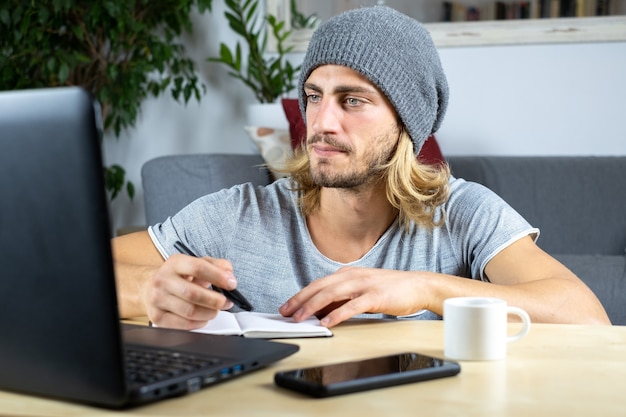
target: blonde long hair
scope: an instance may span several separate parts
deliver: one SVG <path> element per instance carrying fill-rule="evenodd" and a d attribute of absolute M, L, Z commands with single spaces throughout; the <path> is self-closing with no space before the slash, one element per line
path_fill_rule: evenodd
<path fill-rule="evenodd" d="M 445 203 L 449 196 L 449 185 L 450 171 L 448 165 L 444 163 L 431 165 L 420 162 L 414 155 L 412 140 L 406 131 L 402 129 L 396 149 L 389 162 L 380 167 L 381 176 L 386 182 L 386 192 L 389 203 L 399 210 L 399 222 L 407 230 L 413 222 L 419 225 L 432 228 L 442 225 L 445 221 L 445 212 L 435 221 L 437 209 Z M 292 177 L 293 189 L 299 193 L 299 205 L 305 217 L 319 208 L 321 188 L 313 182 L 310 173 L 310 163 L 303 143 L 280 171 L 288 174 Z"/>

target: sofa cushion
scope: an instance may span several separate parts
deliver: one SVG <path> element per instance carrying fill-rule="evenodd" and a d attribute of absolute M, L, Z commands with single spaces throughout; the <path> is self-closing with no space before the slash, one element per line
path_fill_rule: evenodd
<path fill-rule="evenodd" d="M 626 325 L 626 256 L 610 255 L 555 255 L 553 256 L 566 266 L 588 285 L 600 300 L 605 308 L 613 324 L 620 325 Z"/>

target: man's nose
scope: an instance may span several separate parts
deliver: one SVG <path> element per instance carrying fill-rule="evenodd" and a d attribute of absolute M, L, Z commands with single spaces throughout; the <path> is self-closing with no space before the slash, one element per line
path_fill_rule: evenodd
<path fill-rule="evenodd" d="M 331 100 L 326 100 L 322 99 L 317 105 L 312 108 L 311 114 L 307 113 L 307 118 L 313 134 L 331 134 L 336 133 L 340 126 L 340 109 L 338 105 Z"/>

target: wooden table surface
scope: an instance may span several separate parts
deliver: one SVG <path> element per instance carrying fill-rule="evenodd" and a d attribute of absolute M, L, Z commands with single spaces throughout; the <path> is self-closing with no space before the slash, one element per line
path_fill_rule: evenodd
<path fill-rule="evenodd" d="M 272 380 L 275 371 L 409 351 L 443 357 L 443 321 L 356 321 L 343 324 L 333 329 L 335 334 L 333 338 L 293 339 L 286 342 L 300 344 L 299 352 L 269 367 L 193 394 L 120 412 L 0 391 L 0 414 L 15 416 L 105 416 L 123 414 L 138 416 L 351 416 L 522 416 L 527 417 L 626 416 L 626 327 L 533 324 L 528 337 L 510 344 L 507 359 L 491 362 L 461 362 L 462 371 L 458 376 L 324 399 L 314 399 L 276 387 Z M 509 324 L 512 332 L 518 324 Z"/>

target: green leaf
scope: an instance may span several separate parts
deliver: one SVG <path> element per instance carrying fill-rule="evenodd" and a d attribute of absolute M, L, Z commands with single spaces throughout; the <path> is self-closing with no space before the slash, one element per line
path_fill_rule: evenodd
<path fill-rule="evenodd" d="M 106 71 L 107 77 L 112 80 L 116 80 L 118 78 L 119 70 L 117 65 L 114 64 L 107 66 Z"/>
<path fill-rule="evenodd" d="M 125 170 L 120 166 L 116 164 L 104 168 L 104 173 L 105 187 L 110 193 L 110 198 L 111 200 L 115 199 L 122 187 L 124 183 L 125 174 Z"/>
<path fill-rule="evenodd" d="M 236 52 L 234 64 L 233 66 L 236 71 L 241 71 L 242 67 L 242 54 L 241 45 L 237 42 L 236 48 Z"/>
<path fill-rule="evenodd" d="M 193 86 L 189 84 L 187 84 L 184 89 L 184 100 L 186 104 L 189 100 L 193 92 Z"/>
<path fill-rule="evenodd" d="M 38 15 L 38 19 L 40 24 L 46 24 L 48 21 L 50 17 L 50 12 L 47 8 L 43 7 L 40 7 Z"/>
<path fill-rule="evenodd" d="M 233 63 L 233 57 L 231 52 L 229 48 L 223 43 L 222 43 L 220 47 L 220 56 L 222 60 L 226 63 L 231 64 Z"/>
<path fill-rule="evenodd" d="M 198 0 L 197 4 L 198 10 L 201 13 L 203 13 L 207 11 L 211 11 L 212 5 L 212 4 L 211 0 Z"/>
<path fill-rule="evenodd" d="M 127 194 L 130 198 L 131 200 L 134 199 L 135 193 L 135 188 L 133 183 L 129 181 L 128 181 L 126 185 Z"/>
<path fill-rule="evenodd" d="M 11 19 L 10 14 L 7 9 L 3 9 L 1 10 L 0 11 L 0 22 L 6 26 L 10 26 L 11 22 Z"/>
<path fill-rule="evenodd" d="M 239 21 L 237 16 L 229 15 L 231 16 L 227 16 L 229 23 L 230 28 L 236 33 L 240 35 L 245 37 L 247 33 L 247 29 L 243 22 Z"/>
<path fill-rule="evenodd" d="M 77 39 L 82 42 L 83 40 L 84 42 L 84 33 L 79 25 L 72 25 L 71 28 L 72 32 Z"/>
<path fill-rule="evenodd" d="M 70 68 L 68 64 L 66 62 L 62 62 L 60 65 L 58 73 L 58 77 L 59 81 L 60 84 L 64 84 L 67 80 L 69 77 L 70 72 Z"/>
<path fill-rule="evenodd" d="M 50 73 L 55 72 L 57 65 L 56 59 L 54 57 L 50 57 L 52 58 L 49 58 L 46 64 L 46 67 Z"/>
<path fill-rule="evenodd" d="M 258 3 L 257 4 L 256 2 L 252 4 L 252 7 L 250 7 L 246 15 L 246 20 L 249 21 L 253 20 L 254 17 L 257 9 Z M 248 1 L 244 7 L 244 11 L 249 6 L 250 2 Z"/>

